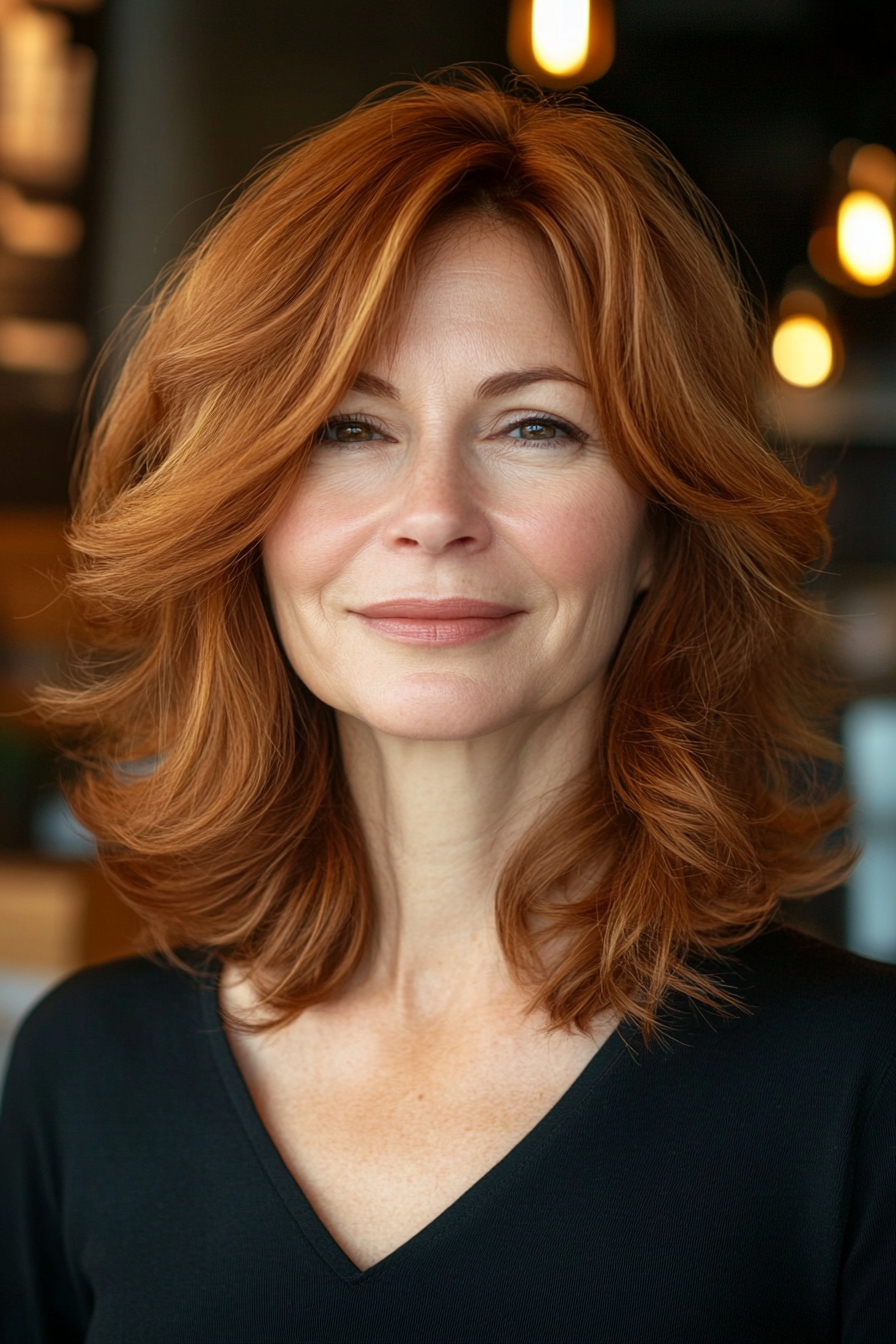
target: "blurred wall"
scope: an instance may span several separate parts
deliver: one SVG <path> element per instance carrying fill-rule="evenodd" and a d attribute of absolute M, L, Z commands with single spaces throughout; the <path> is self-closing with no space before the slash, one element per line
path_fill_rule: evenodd
<path fill-rule="evenodd" d="M 212 0 L 109 0 L 106 41 L 107 73 L 99 112 L 107 127 L 101 141 L 102 262 L 96 278 L 101 330 L 105 336 L 232 188 L 268 153 L 305 129 L 339 116 L 376 87 L 462 61 L 506 64 L 504 5 L 493 0 L 455 0 L 443 6 L 400 0 L 377 5 L 351 0 L 319 5 L 283 0 L 224 6 Z"/>

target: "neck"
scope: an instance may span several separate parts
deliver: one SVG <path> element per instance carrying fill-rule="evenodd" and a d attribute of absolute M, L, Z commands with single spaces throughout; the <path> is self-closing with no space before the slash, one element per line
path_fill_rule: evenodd
<path fill-rule="evenodd" d="M 588 766 L 596 708 L 594 691 L 565 704 L 560 710 L 473 739 L 457 741 L 422 741 L 389 736 L 350 716 L 338 714 L 340 742 L 348 781 L 358 809 L 369 854 L 378 906 L 378 937 L 364 990 L 388 998 L 402 1015 L 422 1020 L 514 990 L 499 943 L 494 916 L 497 883 L 510 854 L 559 790 Z"/>

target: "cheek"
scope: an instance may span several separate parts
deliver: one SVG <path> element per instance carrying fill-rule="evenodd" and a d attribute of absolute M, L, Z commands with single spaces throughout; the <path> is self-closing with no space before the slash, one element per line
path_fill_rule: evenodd
<path fill-rule="evenodd" d="M 525 546 L 534 566 L 558 592 L 595 596 L 608 585 L 633 598 L 641 570 L 645 570 L 645 503 L 621 481 L 614 481 L 611 488 L 584 488 L 573 491 L 551 508 L 542 505 L 529 516 L 524 527 Z"/>
<path fill-rule="evenodd" d="M 364 544 L 366 529 L 363 517 L 358 510 L 347 507 L 345 499 L 334 495 L 307 492 L 290 506 L 266 536 L 262 549 L 264 570 L 273 606 L 279 617 L 287 605 L 313 601 L 326 585 L 344 571 L 350 560 Z"/>
<path fill-rule="evenodd" d="M 327 586 L 342 573 L 356 547 L 351 518 L 346 516 L 344 508 L 330 507 L 310 494 L 293 502 L 265 537 L 262 546 L 262 561 L 274 622 L 287 657 L 295 672 L 315 695 L 338 708 L 344 707 L 332 694 L 334 634 L 322 598 Z"/>

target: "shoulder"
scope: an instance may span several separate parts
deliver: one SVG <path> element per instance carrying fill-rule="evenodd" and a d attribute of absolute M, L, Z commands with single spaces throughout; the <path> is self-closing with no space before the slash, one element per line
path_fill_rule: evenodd
<path fill-rule="evenodd" d="M 122 1068 L 177 1048 L 177 1035 L 184 1035 L 197 995 L 197 976 L 193 971 L 147 958 L 133 957 L 83 969 L 64 980 L 39 1001 L 21 1025 L 15 1039 L 9 1069 L 10 1083 L 26 1074 L 41 1092 L 52 1082 L 53 1088 L 64 1088 L 68 1082 L 82 1090 L 85 1082 L 114 1062 Z"/>
<path fill-rule="evenodd" d="M 195 978 L 193 970 L 146 957 L 131 957 L 116 960 L 79 970 L 59 983 L 40 1000 L 25 1020 L 20 1034 L 28 1038 L 39 1038 L 47 1033 L 68 1035 L 87 1022 L 96 1025 L 104 1023 L 112 1028 L 119 1023 L 141 1020 L 150 1008 L 157 1012 L 168 1004 L 183 1000 Z"/>
<path fill-rule="evenodd" d="M 896 1086 L 896 967 L 868 960 L 778 923 L 720 962 L 705 961 L 702 967 L 735 995 L 743 1006 L 725 1019 L 694 1009 L 694 1033 L 702 1038 L 717 1062 L 726 1057 L 733 1067 L 744 1066 L 757 1087 L 803 1087 L 809 1095 L 817 1085 L 829 1094 L 850 1095 L 856 1105 L 869 1104 L 883 1090 Z"/>
<path fill-rule="evenodd" d="M 734 960 L 740 975 L 754 995 L 777 1006 L 780 1011 L 835 1013 L 846 1020 L 871 1024 L 890 1019 L 896 1011 L 896 966 L 869 960 L 822 941 L 786 924 L 775 924 L 739 951 Z"/>

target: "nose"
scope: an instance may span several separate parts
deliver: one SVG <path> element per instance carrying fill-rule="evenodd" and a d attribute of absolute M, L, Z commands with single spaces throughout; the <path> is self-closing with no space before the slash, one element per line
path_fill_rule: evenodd
<path fill-rule="evenodd" d="M 394 507 L 388 519 L 384 539 L 389 547 L 408 548 L 417 547 L 429 554 L 435 555 L 447 551 L 476 552 L 489 544 L 491 531 L 486 513 L 477 496 L 470 470 L 461 453 L 453 444 L 418 444 L 398 489 Z"/>

